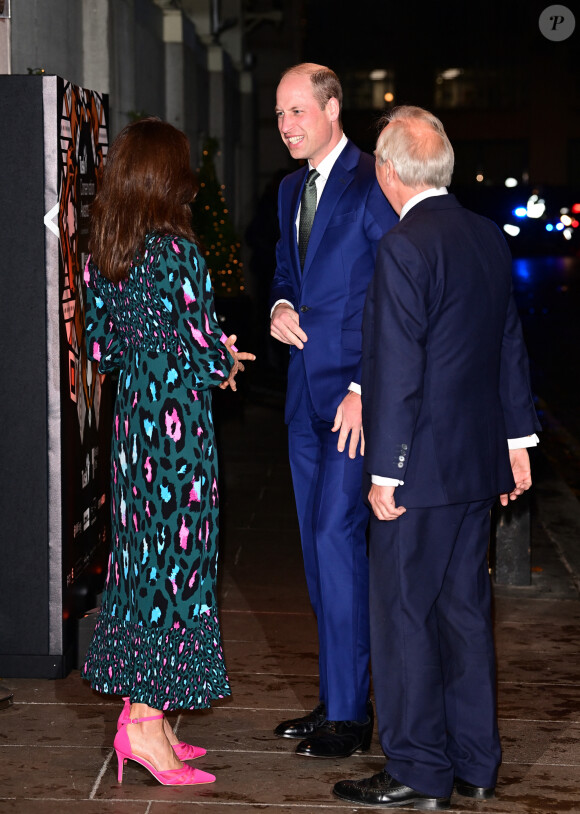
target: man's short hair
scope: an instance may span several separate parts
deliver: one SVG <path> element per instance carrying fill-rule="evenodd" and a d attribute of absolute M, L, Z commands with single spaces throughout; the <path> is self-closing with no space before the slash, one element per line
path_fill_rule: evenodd
<path fill-rule="evenodd" d="M 375 153 L 377 161 L 381 164 L 391 161 L 402 183 L 411 188 L 428 187 L 444 187 L 450 185 L 454 163 L 454 152 L 440 120 L 428 111 L 415 106 L 400 106 L 384 116 L 378 125 L 382 128 L 378 138 Z"/>
<path fill-rule="evenodd" d="M 292 73 L 309 76 L 311 81 L 313 94 L 323 111 L 328 102 L 331 98 L 336 98 L 339 104 L 339 111 L 342 111 L 343 92 L 339 78 L 330 68 L 313 63 L 300 63 L 285 70 L 282 75 L 281 79 Z"/>

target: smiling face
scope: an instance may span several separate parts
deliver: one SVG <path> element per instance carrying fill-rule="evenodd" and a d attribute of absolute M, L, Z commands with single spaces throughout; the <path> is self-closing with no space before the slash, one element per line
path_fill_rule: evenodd
<path fill-rule="evenodd" d="M 323 110 L 313 94 L 309 74 L 289 73 L 281 81 L 277 89 L 276 104 L 276 114 L 279 131 L 293 158 L 300 159 L 308 159 L 314 168 L 333 149 L 340 140 L 342 132 L 339 122 L 339 104 L 335 98 L 330 98 Z"/>

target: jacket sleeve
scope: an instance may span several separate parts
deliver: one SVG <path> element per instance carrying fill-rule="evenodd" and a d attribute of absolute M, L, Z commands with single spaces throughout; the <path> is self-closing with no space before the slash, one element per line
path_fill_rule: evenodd
<path fill-rule="evenodd" d="M 278 212 L 280 231 L 280 236 L 276 248 L 276 268 L 270 292 L 270 308 L 279 300 L 283 299 L 289 301 L 296 309 L 298 306 L 293 274 L 290 266 L 293 247 L 289 245 L 289 241 L 294 233 L 293 224 L 284 223 L 287 217 L 283 200 L 283 191 L 286 185 L 284 179 L 279 187 L 278 198 Z"/>
<path fill-rule="evenodd" d="M 408 458 L 412 448 L 416 422 L 421 409 L 426 358 L 426 335 L 428 323 L 426 292 L 428 288 L 426 279 L 427 269 L 418 250 L 406 239 L 399 236 L 395 239 L 388 236 L 380 243 L 375 273 L 369 291 L 365 316 L 364 367 L 362 398 L 365 441 L 365 470 L 371 474 L 404 480 Z"/>
<path fill-rule="evenodd" d="M 193 389 L 200 390 L 219 385 L 225 381 L 233 365 L 233 360 L 222 340 L 223 335 L 216 318 L 211 280 L 206 265 L 195 244 L 185 238 L 164 238 L 166 251 L 164 252 L 165 262 L 160 262 L 157 274 L 161 297 L 172 319 L 178 339 L 184 378 L 190 380 Z"/>
<path fill-rule="evenodd" d="M 500 384 L 500 395 L 508 438 L 517 438 L 533 434 L 541 429 L 534 405 L 530 381 L 528 356 L 523 337 L 521 324 L 513 296 L 510 293 L 501 348 Z"/>
<path fill-rule="evenodd" d="M 96 268 L 89 257 L 84 271 L 85 293 L 85 322 L 87 354 L 89 359 L 98 362 L 98 369 L 100 373 L 107 373 L 122 367 L 125 348 L 124 341 L 118 336 L 113 320 L 107 310 L 105 303 L 98 293 L 95 282 Z"/>

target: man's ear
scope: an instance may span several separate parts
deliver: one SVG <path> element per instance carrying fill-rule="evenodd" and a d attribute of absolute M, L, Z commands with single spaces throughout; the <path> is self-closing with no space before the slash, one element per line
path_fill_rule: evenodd
<path fill-rule="evenodd" d="M 332 97 L 327 101 L 326 109 L 329 114 L 331 121 L 337 121 L 340 115 L 340 108 L 338 100 L 334 97 Z"/>
<path fill-rule="evenodd" d="M 388 158 L 383 164 L 377 160 L 376 163 L 376 171 L 377 177 L 379 181 L 385 184 L 390 184 L 393 178 L 394 168 L 392 162 Z"/>

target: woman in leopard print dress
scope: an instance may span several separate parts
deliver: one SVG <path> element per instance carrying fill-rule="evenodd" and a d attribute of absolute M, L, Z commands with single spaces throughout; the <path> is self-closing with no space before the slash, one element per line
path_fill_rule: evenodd
<path fill-rule="evenodd" d="M 223 656 L 215 594 L 218 551 L 218 511 L 217 464 L 211 406 L 211 387 L 232 385 L 241 359 L 254 358 L 238 351 L 222 334 L 215 317 L 210 279 L 191 229 L 189 204 L 198 189 L 189 164 L 189 145 L 184 134 L 158 119 L 144 119 L 125 128 L 113 143 L 92 215 L 91 255 L 85 271 L 87 351 L 102 372 L 120 370 L 114 418 L 111 463 L 111 551 L 102 606 L 82 675 L 100 692 L 125 696 L 126 702 L 115 741 L 121 781 L 123 763 L 129 758 L 143 764 L 161 783 L 174 785 L 210 782 L 216 778 L 181 762 L 206 754 L 204 749 L 179 742 L 162 713 L 167 710 L 204 708 L 230 693 Z"/>

